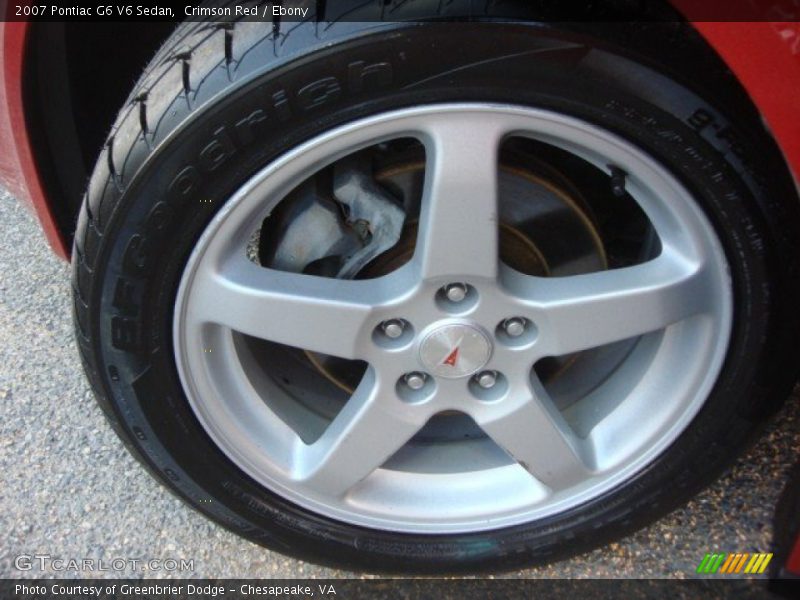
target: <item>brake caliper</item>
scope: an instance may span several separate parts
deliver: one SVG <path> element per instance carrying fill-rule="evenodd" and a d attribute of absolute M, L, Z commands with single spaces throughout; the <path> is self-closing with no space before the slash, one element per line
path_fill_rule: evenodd
<path fill-rule="evenodd" d="M 334 193 L 337 200 L 347 208 L 347 224 L 359 234 L 364 245 L 347 258 L 337 274 L 338 278 L 350 279 L 356 276 L 359 271 L 375 258 L 395 245 L 400 239 L 406 215 L 386 191 L 362 170 L 351 164 L 346 164 L 336 167 L 334 175 Z"/>

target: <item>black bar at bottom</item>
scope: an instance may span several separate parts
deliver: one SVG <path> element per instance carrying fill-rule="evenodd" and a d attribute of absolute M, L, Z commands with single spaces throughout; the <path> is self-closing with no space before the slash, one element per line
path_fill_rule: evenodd
<path fill-rule="evenodd" d="M 577 580 L 510 579 L 353 579 L 226 580 L 44 579 L 0 579 L 0 598 L 12 600 L 200 600 L 224 598 L 231 600 L 277 598 L 284 600 L 313 599 L 326 600 L 370 599 L 403 600 L 444 600 L 538 598 L 642 599 L 712 599 L 762 600 L 776 597 L 767 590 L 766 580 L 730 579 L 669 580 L 644 579 L 628 580 L 593 579 Z"/>

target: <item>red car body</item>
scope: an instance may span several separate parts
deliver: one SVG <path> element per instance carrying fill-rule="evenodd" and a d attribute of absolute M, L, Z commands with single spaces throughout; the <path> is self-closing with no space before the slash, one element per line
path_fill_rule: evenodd
<path fill-rule="evenodd" d="M 691 22 L 737 77 L 759 111 L 781 150 L 796 182 L 800 176 L 800 119 L 798 115 L 798 93 L 800 89 L 800 24 L 796 19 L 800 14 L 800 6 L 795 1 L 787 4 L 797 12 L 793 20 L 787 20 L 786 3 L 778 0 L 749 3 L 749 14 L 758 21 L 709 21 L 704 19 L 713 12 L 708 5 L 694 0 L 672 0 L 673 5 Z M 54 252 L 63 259 L 69 259 L 68 233 L 57 222 L 55 206 L 59 199 L 48 195 L 41 174 L 41 166 L 27 126 L 29 122 L 22 83 L 28 64 L 27 39 L 36 24 L 22 22 L 0 22 L 0 182 L 16 197 L 32 207 Z M 800 536 L 785 563 L 785 570 L 800 576 Z M 781 20 L 769 21 L 770 15 Z"/>
<path fill-rule="evenodd" d="M 7 189 L 19 199 L 28 203 L 33 207 L 51 246 L 57 255 L 66 259 L 70 255 L 63 231 L 59 230 L 54 217 L 52 205 L 53 199 L 47 197 L 44 191 L 30 139 L 27 131 L 21 81 L 25 64 L 25 42 L 31 24 L 23 22 L 2 22 L 0 26 L 0 51 L 2 58 L 0 65 L 0 180 Z"/>

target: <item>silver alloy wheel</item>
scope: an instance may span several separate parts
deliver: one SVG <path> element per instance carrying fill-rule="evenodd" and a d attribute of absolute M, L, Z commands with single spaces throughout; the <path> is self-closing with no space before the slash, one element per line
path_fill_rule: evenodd
<path fill-rule="evenodd" d="M 203 428 L 233 462 L 265 487 L 312 512 L 357 525 L 400 532 L 447 533 L 489 530 L 524 523 L 575 507 L 619 485 L 653 460 L 677 438 L 701 408 L 721 369 L 731 332 L 732 298 L 727 263 L 713 228 L 685 187 L 641 149 L 613 134 L 577 119 L 544 110 L 492 104 L 442 104 L 385 113 L 345 125 L 312 139 L 259 171 L 226 203 L 205 230 L 188 261 L 177 294 L 174 323 L 175 358 L 185 392 Z M 426 175 L 418 241 L 413 260 L 388 275 L 368 280 L 343 280 L 271 270 L 248 261 L 245 250 L 255 228 L 291 189 L 312 173 L 361 148 L 402 136 L 420 139 L 426 150 Z M 498 260 L 497 159 L 500 142 L 511 135 L 529 137 L 573 153 L 607 173 L 611 164 L 627 172 L 627 189 L 648 216 L 661 242 L 661 251 L 656 258 L 635 266 L 566 277 L 532 277 L 515 272 Z M 235 332 L 337 357 L 367 361 L 369 368 L 350 399 L 318 439 L 309 445 L 271 409 L 268 399 L 281 391 L 267 378 L 251 378 Z M 589 395 L 591 400 L 558 411 L 531 367 L 539 360 L 639 337 L 635 347 L 613 375 Z M 444 446 L 415 447 L 413 458 L 403 446 L 434 416 L 450 410 L 469 415 L 501 451 L 495 461 L 474 459 L 474 439 Z M 462 330 L 487 341 L 489 358 L 455 378 L 437 376 L 424 354 L 426 340 Z M 435 299 L 448 284 L 463 282 L 475 293 L 455 314 Z M 374 332 L 395 318 L 409 323 L 415 334 L 389 346 L 376 343 Z M 510 318 L 523 318 L 532 331 L 510 341 L 497 333 Z M 479 368 L 496 375 L 496 382 L 486 389 L 472 375 Z M 428 375 L 418 390 L 404 385 L 404 375 L 419 372 Z"/>

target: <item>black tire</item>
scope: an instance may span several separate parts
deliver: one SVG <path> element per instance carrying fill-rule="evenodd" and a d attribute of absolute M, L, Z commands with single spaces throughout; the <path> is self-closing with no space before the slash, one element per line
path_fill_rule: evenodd
<path fill-rule="evenodd" d="M 456 572 L 516 568 L 585 550 L 637 529 L 680 505 L 728 466 L 764 420 L 787 396 L 796 377 L 795 353 L 789 347 L 798 332 L 797 202 L 778 153 L 749 108 L 740 109 L 737 91 L 721 102 L 665 75 L 672 69 L 635 50 L 637 36 L 570 31 L 523 21 L 525 12 L 515 8 L 516 23 L 345 23 L 329 8 L 315 20 L 277 25 L 190 23 L 179 27 L 145 72 L 117 119 L 91 178 L 75 235 L 73 274 L 76 333 L 85 368 L 100 403 L 118 434 L 154 476 L 190 505 L 240 535 L 278 551 L 312 561 L 354 569 L 402 572 Z M 733 337 L 723 370 L 703 409 L 674 445 L 635 477 L 605 495 L 575 509 L 527 525 L 484 533 L 426 536 L 370 530 L 327 519 L 285 501 L 244 474 L 210 440 L 185 399 L 172 356 L 171 314 L 182 269 L 202 230 L 234 189 L 275 157 L 324 130 L 386 109 L 453 100 L 495 101 L 547 108 L 585 119 L 637 143 L 684 182 L 716 228 L 732 268 L 735 309 Z M 692 37 L 687 25 L 669 26 L 668 38 Z M 696 83 L 701 86 L 717 78 L 736 88 L 720 70 Z M 437 18 L 436 10 L 419 9 L 412 18 Z M 629 45 L 622 49 L 612 41 L 623 37 Z M 733 109 L 741 116 L 735 122 L 726 116 Z"/>

